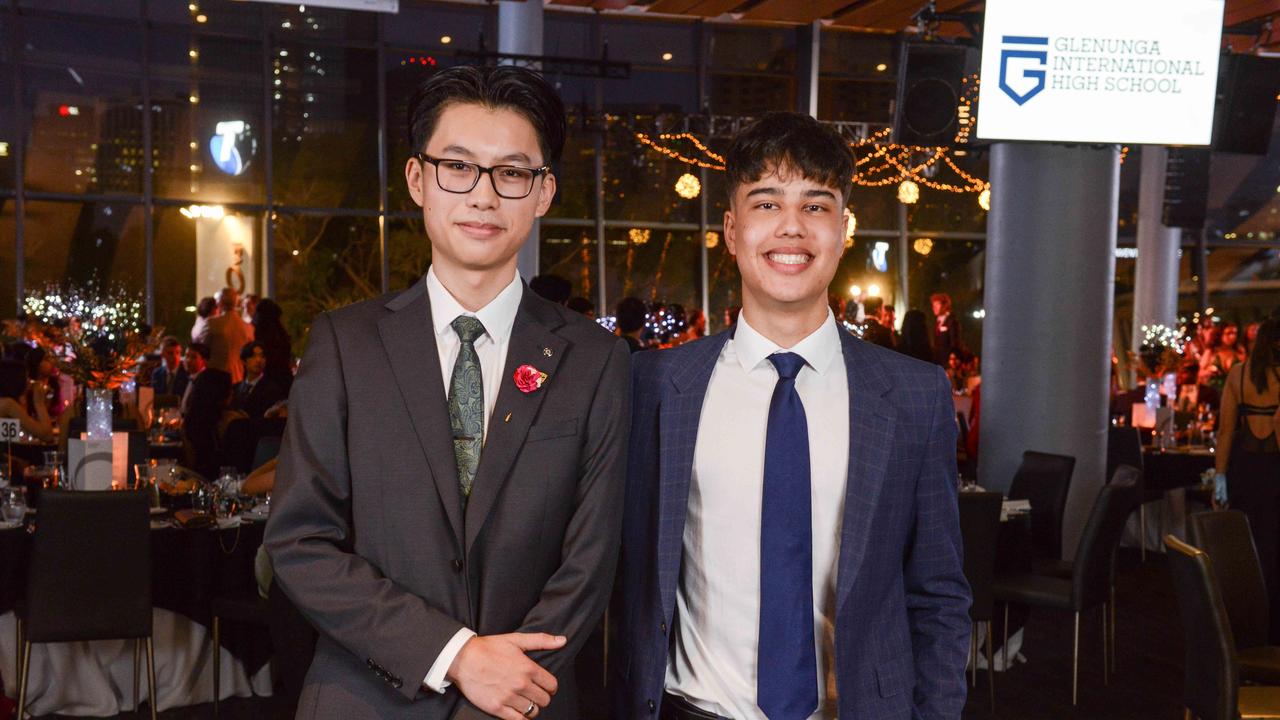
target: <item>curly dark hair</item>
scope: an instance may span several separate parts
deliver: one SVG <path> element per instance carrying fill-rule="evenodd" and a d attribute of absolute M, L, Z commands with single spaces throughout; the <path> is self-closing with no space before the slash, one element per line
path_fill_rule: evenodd
<path fill-rule="evenodd" d="M 781 168 L 793 169 L 806 179 L 840 191 L 842 204 L 847 203 L 851 192 L 855 160 L 849 144 L 833 129 L 808 115 L 792 112 L 773 112 L 767 114 L 744 129 L 735 136 L 725 158 L 728 196 L 731 202 L 739 186 L 758 181 L 768 173 Z"/>

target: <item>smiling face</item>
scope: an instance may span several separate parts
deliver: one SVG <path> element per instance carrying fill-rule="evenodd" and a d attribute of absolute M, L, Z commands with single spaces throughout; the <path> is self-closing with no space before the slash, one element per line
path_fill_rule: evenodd
<path fill-rule="evenodd" d="M 791 167 L 771 168 L 757 181 L 738 185 L 731 200 L 731 209 L 725 212 L 724 226 L 726 247 L 736 258 L 742 279 L 744 305 L 766 312 L 773 310 L 788 312 L 826 304 L 827 289 L 834 277 L 844 246 L 846 219 L 839 190 L 805 178 Z"/>
<path fill-rule="evenodd" d="M 528 236 L 535 219 L 545 214 L 555 193 L 556 181 L 549 173 L 534 179 L 533 191 L 522 200 L 499 197 L 488 175 L 483 173 L 475 187 L 468 193 L 452 193 L 441 189 L 434 165 L 411 158 L 406 164 L 405 175 L 410 194 L 423 211 L 424 223 L 432 245 L 432 263 L 439 272 L 497 273 L 507 278 L 514 271 L 517 252 Z M 488 167 L 501 164 L 535 168 L 545 164 L 534 127 L 524 116 L 507 109 L 491 109 L 474 103 L 460 103 L 444 108 L 423 151 L 429 157 L 465 161 Z"/>

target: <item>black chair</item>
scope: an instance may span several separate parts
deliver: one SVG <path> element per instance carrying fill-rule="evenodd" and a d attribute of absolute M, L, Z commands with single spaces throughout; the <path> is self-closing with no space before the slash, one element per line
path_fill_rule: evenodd
<path fill-rule="evenodd" d="M 219 716 L 221 679 L 220 666 L 221 626 L 224 620 L 270 628 L 271 622 L 266 601 L 255 593 L 251 595 L 239 595 L 219 596 L 211 599 L 212 627 L 212 657 L 214 704 L 214 717 Z"/>
<path fill-rule="evenodd" d="M 1031 451 L 1026 451 L 1009 489 L 1008 498 L 1030 500 L 1031 513 L 1033 557 L 1056 561 L 1062 559 L 1062 521 L 1075 463 L 1075 457 Z"/>
<path fill-rule="evenodd" d="M 1070 580 L 1031 573 L 997 578 L 994 587 L 995 598 L 1006 603 L 1005 613 L 1006 647 L 1008 623 L 1008 603 L 1015 602 L 1037 607 L 1073 611 L 1074 617 L 1072 702 L 1074 706 L 1078 698 L 1079 638 L 1080 613 L 1096 607 L 1102 607 L 1104 650 L 1104 682 L 1108 681 L 1108 662 L 1111 637 L 1109 632 L 1107 607 L 1113 569 L 1114 550 L 1118 543 L 1129 512 L 1139 498 L 1137 485 L 1131 477 L 1120 477 L 1101 489 L 1091 511 L 1078 545 Z"/>
<path fill-rule="evenodd" d="M 1234 642 L 1222 592 L 1215 578 L 1212 562 L 1204 552 L 1167 534 L 1164 541 L 1182 623 L 1185 650 L 1183 703 L 1188 717 L 1197 717 L 1201 720 L 1235 720 L 1239 718 L 1280 718 L 1280 687 L 1240 687 L 1240 677 Z"/>
<path fill-rule="evenodd" d="M 972 598 L 970 617 L 974 624 L 971 633 L 972 683 L 976 686 L 978 633 L 979 623 L 986 623 L 986 643 L 990 702 L 994 714 L 994 676 L 992 630 L 991 624 L 994 618 L 993 586 L 995 577 L 995 559 L 1003 496 L 997 492 L 964 492 L 959 494 L 959 519 L 964 548 L 964 574 L 970 585 Z"/>
<path fill-rule="evenodd" d="M 1242 511 L 1211 511 L 1192 514 L 1189 519 L 1189 542 L 1208 556 L 1220 587 L 1235 644 L 1234 649 L 1238 660 L 1241 680 L 1252 683 L 1280 685 L 1280 647 L 1269 645 L 1270 612 L 1268 594 L 1258 555 L 1247 517 Z"/>
<path fill-rule="evenodd" d="M 152 633 L 150 526 L 149 502 L 145 493 L 132 491 L 70 492 L 49 490 L 44 493 L 30 550 L 25 601 L 19 626 L 21 661 L 17 717 L 24 717 L 32 644 L 113 639 L 134 639 L 134 708 L 139 707 L 138 672 L 140 644 L 145 640 L 151 718 L 156 716 L 155 678 Z"/>
<path fill-rule="evenodd" d="M 1138 428 L 1129 426 L 1108 428 L 1106 455 L 1106 478 L 1112 478 L 1119 465 L 1127 465 L 1137 468 L 1140 472 L 1144 470 L 1141 435 Z M 1146 518 L 1145 513 L 1146 491 L 1143 476 L 1139 474 L 1139 484 L 1144 502 L 1138 506 L 1141 540 L 1140 551 L 1142 562 L 1146 560 Z"/>

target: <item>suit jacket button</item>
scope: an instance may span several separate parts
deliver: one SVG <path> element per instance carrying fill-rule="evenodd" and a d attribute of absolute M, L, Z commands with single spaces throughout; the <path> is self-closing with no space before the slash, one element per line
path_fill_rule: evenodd
<path fill-rule="evenodd" d="M 402 687 L 403 683 L 401 679 L 397 677 L 392 682 L 393 688 L 399 689 Z"/>
<path fill-rule="evenodd" d="M 665 635 L 667 631 L 667 626 L 664 621 L 660 626 L 660 631 Z"/>
<path fill-rule="evenodd" d="M 375 664 L 370 657 L 366 660 L 366 666 L 372 669 L 375 668 Z"/>
<path fill-rule="evenodd" d="M 452 561 L 452 565 L 455 572 L 461 572 L 463 569 L 463 561 L 459 559 L 455 559 Z"/>
<path fill-rule="evenodd" d="M 656 706 L 653 700 L 649 699 L 651 700 L 647 700 L 647 708 L 650 713 L 654 713 L 656 710 Z"/>

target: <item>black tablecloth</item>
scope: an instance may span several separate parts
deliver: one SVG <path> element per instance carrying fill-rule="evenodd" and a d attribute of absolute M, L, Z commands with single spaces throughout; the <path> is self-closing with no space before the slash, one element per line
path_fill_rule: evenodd
<path fill-rule="evenodd" d="M 1144 471 L 1144 480 L 1148 497 L 1154 494 L 1162 496 L 1165 491 L 1181 488 L 1191 487 L 1200 484 L 1200 476 L 1203 471 L 1214 466 L 1215 455 L 1201 452 L 1194 453 L 1176 450 L 1161 452 L 1157 450 L 1144 449 L 1143 455 Z"/>
<path fill-rule="evenodd" d="M 207 627 L 211 627 L 210 601 L 213 597 L 223 595 L 255 595 L 254 558 L 263 538 L 264 523 L 258 522 L 224 530 L 190 530 L 167 528 L 152 531 L 152 606 L 175 612 Z M 30 534 L 24 529 L 0 530 L 0 615 L 11 611 L 25 591 L 25 577 Z M 220 643 L 245 665 L 246 673 L 252 676 L 269 660 L 272 651 L 267 628 L 241 627 L 234 623 L 224 623 Z"/>

